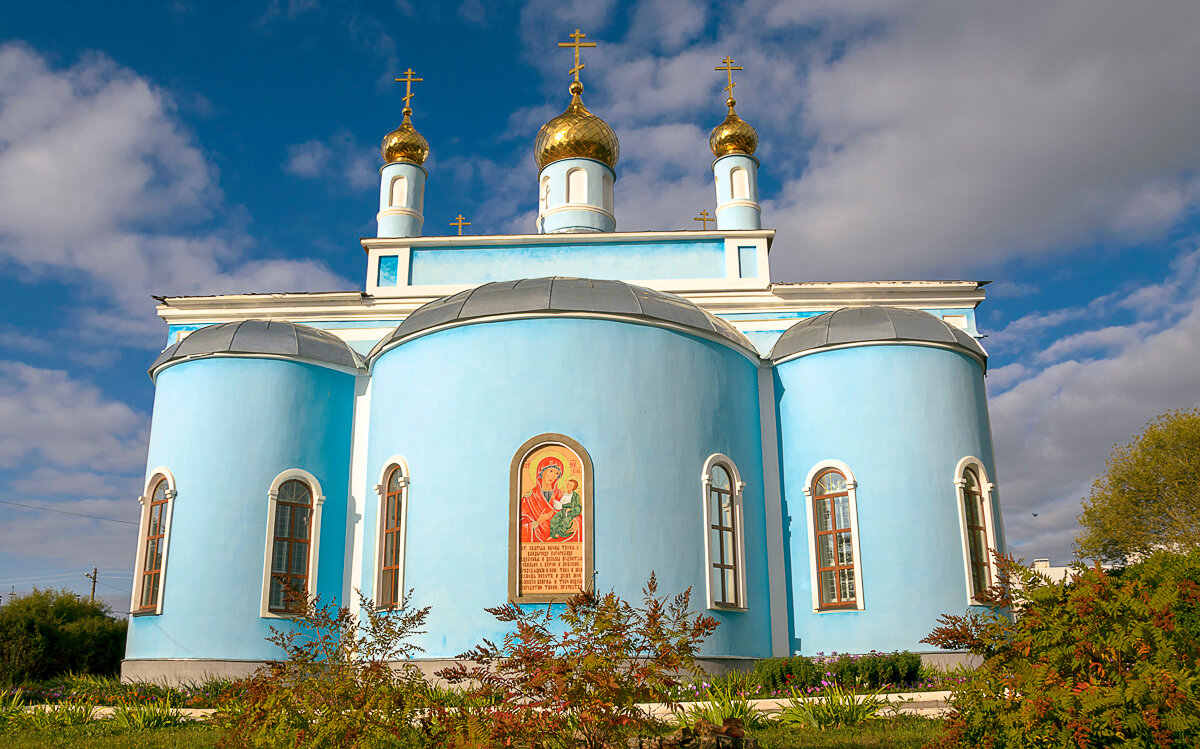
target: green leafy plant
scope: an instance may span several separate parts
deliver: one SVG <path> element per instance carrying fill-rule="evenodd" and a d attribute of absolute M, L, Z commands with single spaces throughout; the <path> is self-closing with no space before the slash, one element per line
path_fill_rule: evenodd
<path fill-rule="evenodd" d="M 112 712 L 111 719 L 116 726 L 132 731 L 155 730 L 180 725 L 188 721 L 181 712 L 170 704 L 169 700 L 161 699 L 156 701 L 142 702 L 128 702 L 117 705 Z"/>
<path fill-rule="evenodd" d="M 740 725 L 753 728 L 761 726 L 765 719 L 762 713 L 750 704 L 750 700 L 758 690 L 758 684 L 753 674 L 745 672 L 735 671 L 720 677 L 714 678 L 701 693 L 698 702 L 679 711 L 681 723 L 689 725 L 697 725 L 702 720 L 718 726 L 726 725 L 730 720 L 736 720 Z"/>
<path fill-rule="evenodd" d="M 271 664 L 232 690 L 213 717 L 214 723 L 225 731 L 224 744 L 231 746 L 276 747 L 370 747 L 380 745 L 402 745 L 414 739 L 413 712 L 424 703 L 425 683 L 418 670 L 410 665 L 393 667 L 392 662 L 409 657 L 422 650 L 407 639 L 421 633 L 429 608 L 414 608 L 410 602 L 411 590 L 394 610 L 377 610 L 370 601 L 360 596 L 362 617 L 358 620 L 348 608 L 308 599 L 295 601 L 291 607 L 300 612 L 290 626 L 272 629 L 271 641 L 281 648 L 288 659 Z"/>
<path fill-rule="evenodd" d="M 72 671 L 115 675 L 124 653 L 127 622 L 112 617 L 107 604 L 82 600 L 68 590 L 34 589 L 30 593 L 13 597 L 0 610 L 0 684 L 16 684 L 24 681 L 45 679 Z"/>
<path fill-rule="evenodd" d="M 780 719 L 783 723 L 823 730 L 831 728 L 856 726 L 876 716 L 888 707 L 888 701 L 880 697 L 882 689 L 866 695 L 857 695 L 841 687 L 835 682 L 828 682 L 816 697 L 806 697 L 793 688 L 788 699 L 789 705 L 781 712 Z"/>
<path fill-rule="evenodd" d="M 1185 579 L 1159 584 L 1139 579 L 1120 580 L 1098 568 L 1077 570 L 1068 581 L 1052 582 L 1008 556 L 998 556 L 999 580 L 987 593 L 990 612 L 940 617 L 941 625 L 924 641 L 944 649 L 968 649 L 985 660 L 951 695 L 952 712 L 937 748 L 989 746 L 995 749 L 1053 746 L 1195 747 L 1200 742 L 1200 644 L 1179 626 L 1181 612 L 1195 611 L 1200 602 L 1200 585 Z"/>
<path fill-rule="evenodd" d="M 19 725 L 26 712 L 23 696 L 19 691 L 0 693 L 0 733 Z"/>
<path fill-rule="evenodd" d="M 833 680 L 848 686 L 854 685 L 875 689 L 888 685 L 899 686 L 912 686 L 920 681 L 921 658 L 912 652 L 877 653 L 873 651 L 863 655 L 841 654 L 820 655 L 815 658 L 803 656 L 764 659 L 756 664 L 754 673 L 763 690 L 771 695 L 785 692 L 790 688 L 820 688 L 822 681 Z"/>
<path fill-rule="evenodd" d="M 19 721 L 18 728 L 44 732 L 75 726 L 81 726 L 92 720 L 96 707 L 95 703 L 82 701 L 68 701 L 53 705 L 31 709 L 24 714 Z"/>
<path fill-rule="evenodd" d="M 700 674 L 696 661 L 697 646 L 717 628 L 716 619 L 690 611 L 690 589 L 670 599 L 657 597 L 657 579 L 652 573 L 643 591 L 643 606 L 635 609 L 612 592 L 601 596 L 585 591 L 566 602 L 556 618 L 550 606 L 526 607 L 511 604 L 487 610 L 500 621 L 513 626 L 500 645 L 487 641 L 458 657 L 472 664 L 459 663 L 438 673 L 450 683 L 470 684 L 469 695 L 484 706 L 433 710 L 425 722 L 429 743 L 464 746 L 604 747 L 640 733 L 655 732 L 659 727 L 636 703 L 657 700 L 676 689 L 686 676 Z"/>

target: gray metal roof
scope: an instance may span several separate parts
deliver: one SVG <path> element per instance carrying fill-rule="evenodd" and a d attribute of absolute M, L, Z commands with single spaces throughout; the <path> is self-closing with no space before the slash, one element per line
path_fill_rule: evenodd
<path fill-rule="evenodd" d="M 527 313 L 588 313 L 621 317 L 657 323 L 667 323 L 718 336 L 733 344 L 753 352 L 753 344 L 732 325 L 681 297 L 614 280 L 556 277 L 541 278 L 489 283 L 429 303 L 417 309 L 373 348 L 367 358 L 371 360 L 397 342 L 438 326 L 472 321 L 497 316 Z"/>
<path fill-rule="evenodd" d="M 934 343 L 961 350 L 977 359 L 986 367 L 987 354 L 980 344 L 967 332 L 924 311 L 891 307 L 847 307 L 797 322 L 782 334 L 771 351 L 771 360 L 777 361 L 802 353 L 838 346 L 874 343 Z"/>
<path fill-rule="evenodd" d="M 362 368 L 363 364 L 361 357 L 339 338 L 331 333 L 308 326 L 289 322 L 258 320 L 244 320 L 199 328 L 161 353 L 149 368 L 151 378 L 161 368 L 184 360 L 219 355 L 270 355 L 353 369 Z"/>

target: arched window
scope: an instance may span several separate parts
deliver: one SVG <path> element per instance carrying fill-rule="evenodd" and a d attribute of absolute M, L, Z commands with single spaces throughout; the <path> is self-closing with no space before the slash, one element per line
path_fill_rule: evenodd
<path fill-rule="evenodd" d="M 162 614 L 163 585 L 172 506 L 176 493 L 173 488 L 173 479 L 165 467 L 153 471 L 145 495 L 139 498 L 142 505 L 136 579 L 131 610 L 135 615 L 152 614 Z"/>
<path fill-rule="evenodd" d="M 606 174 L 602 177 L 603 199 L 603 209 L 611 214 L 614 210 L 614 186 L 613 179 L 610 175 Z"/>
<path fill-rule="evenodd" d="M 588 203 L 588 181 L 586 171 L 581 168 L 576 168 L 568 171 L 567 176 L 567 203 Z"/>
<path fill-rule="evenodd" d="M 267 617 L 292 615 L 300 612 L 306 600 L 315 595 L 321 509 L 324 499 L 316 478 L 301 469 L 289 469 L 275 478 L 269 491 L 266 554 L 264 572 L 262 615 Z"/>
<path fill-rule="evenodd" d="M 378 608 L 396 608 L 403 601 L 403 568 L 405 544 L 405 526 L 407 511 L 407 488 L 409 481 L 405 465 L 401 459 L 393 459 L 386 470 L 383 483 L 377 488 L 380 496 L 378 561 L 377 588 L 374 601 Z"/>
<path fill-rule="evenodd" d="M 731 198 L 737 200 L 750 200 L 750 193 L 748 171 L 743 167 L 736 167 L 731 170 Z"/>
<path fill-rule="evenodd" d="M 407 196 L 407 180 L 405 176 L 401 175 L 394 178 L 391 183 L 391 189 L 389 205 L 393 207 L 402 207 L 406 206 Z"/>
<path fill-rule="evenodd" d="M 706 461 L 702 475 L 702 485 L 704 497 L 705 545 L 707 572 L 708 607 L 746 609 L 742 508 L 742 491 L 744 487 L 733 462 L 726 455 L 714 454 Z"/>
<path fill-rule="evenodd" d="M 805 493 L 809 507 L 809 539 L 814 611 L 829 611 L 864 608 L 857 523 L 856 490 L 857 486 L 847 466 L 839 461 L 826 461 L 813 468 L 809 475 Z"/>
<path fill-rule="evenodd" d="M 548 174 L 542 177 L 539 193 L 539 214 L 544 214 L 548 207 L 550 187 L 550 178 Z"/>
<path fill-rule="evenodd" d="M 960 521 L 962 528 L 968 599 L 972 603 L 977 602 L 996 579 L 991 550 L 999 548 L 992 519 L 991 502 L 992 484 L 988 483 L 984 467 L 978 459 L 969 456 L 960 462 L 956 470 L 955 482 L 958 492 Z"/>

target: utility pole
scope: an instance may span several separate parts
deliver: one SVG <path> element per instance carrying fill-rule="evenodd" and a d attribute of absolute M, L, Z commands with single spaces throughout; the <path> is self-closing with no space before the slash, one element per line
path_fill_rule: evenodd
<path fill-rule="evenodd" d="M 92 571 L 89 575 L 85 573 L 85 577 L 91 580 L 91 589 L 90 602 L 94 602 L 96 585 L 98 573 L 98 569 L 94 566 Z"/>

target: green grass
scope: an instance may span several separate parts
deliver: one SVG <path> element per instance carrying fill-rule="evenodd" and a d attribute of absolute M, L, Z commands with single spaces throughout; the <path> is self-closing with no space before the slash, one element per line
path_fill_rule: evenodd
<path fill-rule="evenodd" d="M 748 730 L 748 735 L 758 737 L 761 749 L 918 749 L 939 736 L 943 729 L 942 721 L 912 716 L 898 716 L 894 718 L 869 721 L 860 727 L 819 730 L 786 726 L 776 723 L 761 728 Z"/>
<path fill-rule="evenodd" d="M 7 749 L 209 749 L 217 746 L 222 732 L 202 724 L 193 724 L 188 726 L 133 732 L 119 728 L 108 721 L 93 721 L 85 725 L 61 729 L 51 732 L 21 732 L 0 734 L 0 743 Z"/>

